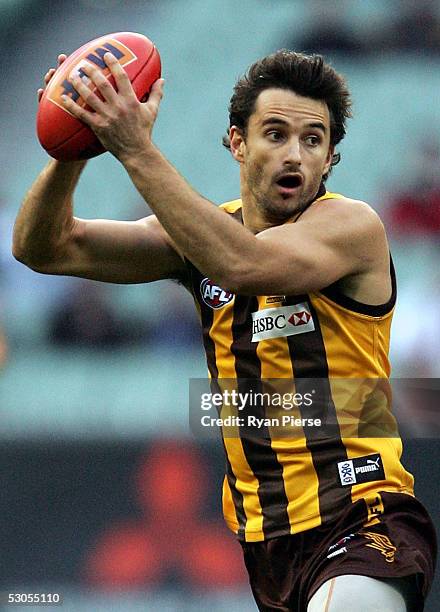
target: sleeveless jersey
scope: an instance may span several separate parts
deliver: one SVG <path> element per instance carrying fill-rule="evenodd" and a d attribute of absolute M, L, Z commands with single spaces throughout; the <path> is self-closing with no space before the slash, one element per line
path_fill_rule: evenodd
<path fill-rule="evenodd" d="M 263 427 L 262 436 L 247 436 L 240 431 L 234 436 L 223 437 L 226 460 L 226 474 L 223 486 L 223 510 L 226 523 L 244 541 L 254 541 L 301 532 L 333 520 L 350 504 L 362 498 L 366 501 L 366 521 L 377 521 L 382 509 L 380 491 L 407 493 L 413 496 L 413 479 L 400 462 L 402 443 L 397 433 L 387 437 L 381 433 L 363 434 L 353 426 L 357 418 L 377 409 L 377 399 L 368 402 L 368 381 L 387 381 L 390 371 L 388 357 L 391 320 L 396 297 L 394 270 L 390 259 L 390 271 L 393 286 L 392 297 L 386 304 L 375 306 L 363 304 L 341 294 L 335 286 L 304 295 L 278 296 L 252 296 L 234 295 L 216 286 L 189 262 L 187 262 L 193 294 L 202 322 L 204 344 L 210 378 L 221 383 L 221 379 L 249 380 L 290 379 L 296 383 L 296 391 L 308 389 L 307 381 L 313 382 L 327 398 L 327 417 L 336 424 L 331 437 L 315 435 L 311 429 L 291 438 L 274 435 L 270 427 Z M 350 413 L 349 424 L 344 426 L 347 379 L 353 379 L 352 395 L 359 392 L 358 413 Z M 241 222 L 241 199 L 221 205 L 223 210 Z M 326 191 L 316 202 L 343 197 Z M 302 417 L 310 416 L 310 408 L 301 405 L 297 414 Z M 387 403 L 386 417 L 394 422 Z"/>

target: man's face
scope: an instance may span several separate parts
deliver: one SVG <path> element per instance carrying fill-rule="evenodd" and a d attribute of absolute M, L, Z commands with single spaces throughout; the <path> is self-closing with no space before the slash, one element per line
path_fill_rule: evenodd
<path fill-rule="evenodd" d="M 275 223 L 285 221 L 305 206 L 314 196 L 318 190 L 322 177 L 330 168 L 333 150 L 330 144 L 330 120 L 328 108 L 325 102 L 301 96 L 289 90 L 274 88 L 262 90 L 256 101 L 255 110 L 249 119 L 246 138 L 235 127 L 231 128 L 231 148 L 234 156 L 241 164 L 242 197 L 249 199 L 266 220 Z"/>

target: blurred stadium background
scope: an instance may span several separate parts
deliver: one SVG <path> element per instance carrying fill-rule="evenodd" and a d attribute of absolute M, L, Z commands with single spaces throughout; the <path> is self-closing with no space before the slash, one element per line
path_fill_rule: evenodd
<path fill-rule="evenodd" d="M 70 52 L 89 39 L 108 32 L 126 30 L 143 32 L 155 42 L 162 56 L 166 90 L 155 132 L 156 143 L 196 189 L 217 203 L 238 197 L 238 169 L 220 143 L 227 121 L 227 106 L 235 80 L 254 59 L 282 47 L 323 52 L 348 79 L 353 94 L 355 115 L 342 146 L 342 161 L 327 184 L 331 189 L 369 202 L 380 212 L 388 228 L 399 281 L 399 299 L 394 325 L 392 352 L 394 377 L 431 378 L 440 377 L 440 184 L 439 171 L 440 149 L 440 3 L 422 0 L 307 0 L 126 0 L 72 0 L 0 0 L 2 146 L 0 150 L 0 362 L 0 591 L 54 591 L 64 593 L 64 610 L 173 610 L 255 611 L 237 547 L 220 517 L 220 488 L 223 465 L 221 446 L 203 444 L 190 434 L 188 424 L 188 378 L 206 375 L 199 333 L 190 297 L 172 282 L 124 287 L 35 274 L 14 260 L 10 253 L 12 225 L 21 199 L 47 159 L 35 136 L 36 90 L 60 51 Z M 116 161 L 106 154 L 90 162 L 76 194 L 77 216 L 134 219 L 145 215 L 145 205 Z M 440 447 L 437 439 L 408 434 L 405 453 L 406 464 L 416 475 L 417 493 L 438 523 L 438 471 Z M 436 582 L 426 610 L 437 611 L 440 591 Z"/>

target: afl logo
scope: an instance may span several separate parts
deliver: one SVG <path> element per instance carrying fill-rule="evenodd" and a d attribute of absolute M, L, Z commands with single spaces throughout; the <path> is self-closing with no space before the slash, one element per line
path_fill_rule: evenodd
<path fill-rule="evenodd" d="M 219 309 L 231 302 L 234 297 L 233 293 L 229 292 L 214 284 L 209 278 L 206 278 L 201 281 L 200 290 L 201 296 L 204 302 L 210 307 L 214 309 Z"/>

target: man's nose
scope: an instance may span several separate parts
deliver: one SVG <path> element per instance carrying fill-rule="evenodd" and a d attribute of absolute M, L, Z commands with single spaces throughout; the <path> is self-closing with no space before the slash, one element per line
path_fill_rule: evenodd
<path fill-rule="evenodd" d="M 284 162 L 286 164 L 290 164 L 301 165 L 301 155 L 300 144 L 299 140 L 295 138 L 290 140 L 287 145 Z"/>

